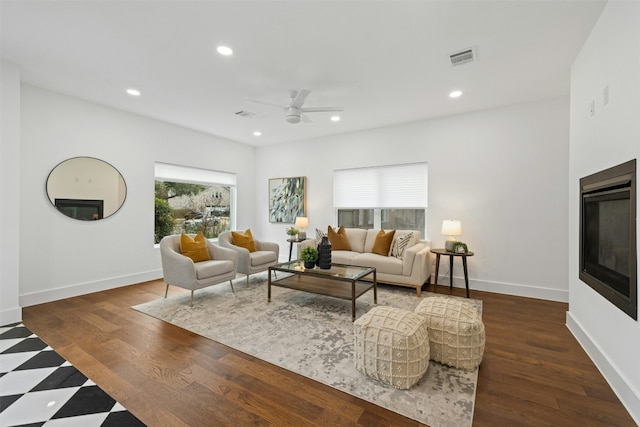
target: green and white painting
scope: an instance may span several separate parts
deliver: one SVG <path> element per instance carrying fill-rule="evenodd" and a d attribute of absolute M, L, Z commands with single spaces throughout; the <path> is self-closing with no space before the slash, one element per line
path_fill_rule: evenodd
<path fill-rule="evenodd" d="M 289 177 L 287 178 L 277 178 L 269 179 L 269 221 L 276 223 L 294 223 L 297 216 L 306 216 L 306 177 Z"/>

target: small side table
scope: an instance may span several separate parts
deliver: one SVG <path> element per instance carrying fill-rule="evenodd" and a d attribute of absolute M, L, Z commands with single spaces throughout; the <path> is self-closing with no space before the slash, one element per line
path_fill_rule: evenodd
<path fill-rule="evenodd" d="M 467 257 L 471 257 L 475 254 L 472 252 L 463 253 L 451 252 L 444 249 L 431 249 L 432 253 L 436 254 L 435 286 L 436 293 L 437 289 L 438 275 L 440 259 L 441 255 L 449 256 L 450 272 L 449 274 L 450 278 L 450 290 L 453 286 L 453 265 L 454 257 L 461 257 L 463 266 L 465 283 L 466 289 L 466 295 L 469 299 L 469 286 L 467 264 Z"/>
<path fill-rule="evenodd" d="M 286 241 L 290 243 L 289 256 L 289 261 L 291 261 L 293 244 L 296 243 L 300 243 L 308 239 L 291 238 Z"/>

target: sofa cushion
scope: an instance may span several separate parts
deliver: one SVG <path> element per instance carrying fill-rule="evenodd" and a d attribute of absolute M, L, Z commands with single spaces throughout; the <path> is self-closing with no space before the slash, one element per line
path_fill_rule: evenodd
<path fill-rule="evenodd" d="M 328 238 L 331 244 L 333 250 L 351 250 L 351 246 L 349 242 L 345 228 L 341 225 L 337 231 L 337 232 L 330 226 L 328 226 Z"/>
<path fill-rule="evenodd" d="M 357 252 L 361 252 L 359 253 L 365 252 L 365 238 L 366 240 L 368 230 L 356 228 L 349 228 L 345 229 L 348 237 L 350 246 L 352 251 Z"/>
<path fill-rule="evenodd" d="M 353 265 L 356 265 L 375 268 L 381 273 L 397 275 L 402 275 L 403 271 L 403 260 L 397 258 L 370 253 L 364 253 L 362 254 L 357 254 L 351 261 Z"/>
<path fill-rule="evenodd" d="M 357 265 L 357 263 L 353 261 L 355 257 L 359 256 L 360 254 L 359 252 L 351 251 L 331 251 L 332 259 L 332 263 L 343 264 L 353 265 Z"/>
<path fill-rule="evenodd" d="M 250 254 L 250 261 L 252 266 L 259 266 L 268 263 L 277 261 L 278 256 L 276 252 L 270 251 L 264 251 L 258 250 Z"/>
<path fill-rule="evenodd" d="M 244 233 L 240 233 L 232 230 L 232 234 L 233 244 L 236 246 L 242 247 L 246 249 L 250 252 L 255 252 L 257 249 L 250 229 L 247 229 Z"/>
<path fill-rule="evenodd" d="M 371 253 L 378 254 L 382 256 L 388 256 L 390 252 L 391 246 L 395 232 L 395 230 L 393 230 L 386 232 L 384 230 L 380 230 L 377 234 L 372 248 Z"/>
<path fill-rule="evenodd" d="M 207 249 L 206 240 L 202 233 L 198 233 L 195 238 L 183 233 L 180 237 L 180 253 L 192 259 L 194 263 L 211 260 L 210 256 Z"/>
<path fill-rule="evenodd" d="M 197 279 L 200 280 L 209 278 L 213 276 L 217 276 L 228 273 L 232 272 L 234 269 L 234 262 L 230 260 L 208 260 L 210 261 L 205 261 L 195 264 L 196 276 Z"/>

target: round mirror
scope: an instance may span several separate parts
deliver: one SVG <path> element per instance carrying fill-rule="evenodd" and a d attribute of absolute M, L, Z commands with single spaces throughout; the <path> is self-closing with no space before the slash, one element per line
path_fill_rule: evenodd
<path fill-rule="evenodd" d="M 46 186 L 47 195 L 54 207 L 65 215 L 75 219 L 91 221 L 106 218 L 118 211 L 123 204 L 126 197 L 126 184 L 120 172 L 107 162 L 92 157 L 76 157 L 61 162 L 51 171 L 47 179 Z"/>

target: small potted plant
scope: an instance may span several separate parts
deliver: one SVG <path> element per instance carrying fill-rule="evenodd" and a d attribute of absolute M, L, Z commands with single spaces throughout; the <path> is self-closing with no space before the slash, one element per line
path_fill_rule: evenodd
<path fill-rule="evenodd" d="M 318 251 L 315 247 L 311 246 L 307 246 L 302 249 L 301 254 L 301 258 L 304 262 L 304 267 L 310 269 L 315 267 L 315 264 L 318 258 Z"/>
<path fill-rule="evenodd" d="M 299 232 L 299 230 L 294 227 L 291 227 L 286 229 L 286 233 L 290 236 L 290 239 L 295 239 Z"/>

